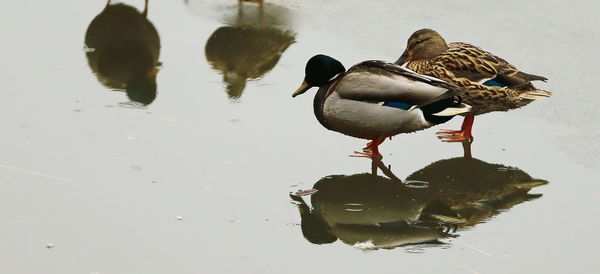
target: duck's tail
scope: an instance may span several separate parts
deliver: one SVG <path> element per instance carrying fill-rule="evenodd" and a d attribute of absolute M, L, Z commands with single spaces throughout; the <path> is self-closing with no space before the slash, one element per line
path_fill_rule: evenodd
<path fill-rule="evenodd" d="M 418 106 L 424 113 L 428 113 L 435 116 L 454 116 L 460 114 L 466 113 L 471 111 L 471 106 L 463 103 L 460 97 L 464 92 L 460 90 L 455 89 L 451 89 L 445 93 L 425 103 Z"/>
<path fill-rule="evenodd" d="M 545 82 L 549 79 L 545 77 L 533 74 L 526 73 L 521 71 L 518 71 L 516 75 L 523 79 L 527 79 L 529 81 L 541 81 Z"/>
<path fill-rule="evenodd" d="M 462 104 L 458 107 L 449 107 L 439 112 L 431 114 L 433 115 L 438 116 L 455 116 L 461 114 L 467 113 L 471 111 L 471 106 L 464 103 L 460 103 Z"/>
<path fill-rule="evenodd" d="M 520 189 L 529 189 L 544 185 L 548 184 L 548 181 L 539 179 L 532 179 L 529 181 L 523 182 L 516 184 L 512 185 Z"/>
<path fill-rule="evenodd" d="M 552 94 L 552 93 L 548 91 L 536 89 L 536 90 L 527 91 L 520 94 L 519 95 L 518 97 L 522 99 L 534 100 L 539 99 L 547 98 L 553 95 Z"/>
<path fill-rule="evenodd" d="M 448 121 L 457 115 L 470 112 L 471 108 L 469 105 L 462 103 L 460 96 L 463 92 L 459 90 L 450 90 L 424 104 L 413 106 L 413 109 L 419 109 L 422 113 L 425 120 L 433 124 L 440 124 Z"/>

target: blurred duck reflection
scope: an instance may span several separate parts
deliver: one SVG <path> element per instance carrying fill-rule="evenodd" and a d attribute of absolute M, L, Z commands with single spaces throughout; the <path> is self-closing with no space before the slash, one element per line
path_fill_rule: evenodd
<path fill-rule="evenodd" d="M 339 239 L 343 242 L 361 249 L 390 249 L 402 246 L 421 244 L 444 245 L 440 239 L 459 236 L 455 232 L 485 221 L 491 217 L 507 210 L 518 204 L 538 198 L 543 195 L 527 193 L 533 188 L 547 183 L 547 181 L 535 179 L 519 169 L 497 164 L 491 164 L 480 160 L 467 157 L 462 157 L 437 161 L 411 175 L 402 183 L 380 160 L 374 160 L 371 173 L 325 176 L 312 187 L 318 191 L 311 196 L 312 209 L 301 197 L 290 195 L 297 203 L 301 217 L 301 227 L 305 238 L 310 242 L 316 244 L 332 243 Z M 376 175 L 378 170 L 382 171 L 388 178 Z"/>
<path fill-rule="evenodd" d="M 101 13 L 96 16 L 90 24 L 85 35 L 86 54 L 90 67 L 101 83 L 108 88 L 126 92 L 130 100 L 147 106 L 155 100 L 157 91 L 156 76 L 158 71 L 160 48 L 160 39 L 156 30 L 152 24 L 147 18 L 147 11 L 148 1 L 145 0 L 145 10 L 141 13 L 133 7 L 121 3 L 113 4 L 109 1 Z"/>
<path fill-rule="evenodd" d="M 206 44 L 205 50 L 206 58 L 213 68 L 221 73 L 226 86 L 226 91 L 230 99 L 236 99 L 241 96 L 248 80 L 262 77 L 276 65 L 284 51 L 295 41 L 295 34 L 288 29 L 289 12 L 285 7 L 266 4 L 265 5 L 245 4 L 240 1 L 234 16 L 226 17 L 227 26 L 220 27 L 211 35 Z"/>

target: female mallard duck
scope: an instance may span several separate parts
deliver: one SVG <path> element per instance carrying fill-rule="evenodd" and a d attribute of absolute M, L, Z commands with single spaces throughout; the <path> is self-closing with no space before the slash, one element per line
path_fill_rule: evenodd
<path fill-rule="evenodd" d="M 550 92 L 537 89 L 530 82 L 536 80 L 547 81 L 545 77 L 524 73 L 503 59 L 475 46 L 461 42 L 455 42 L 448 44 L 436 31 L 429 29 L 421 29 L 412 34 L 408 40 L 406 49 L 396 63 L 419 73 L 439 78 L 456 85 L 465 92 L 463 97 L 464 102 L 472 106 L 472 111 L 466 116 L 460 130 L 442 130 L 437 133 L 442 134 L 439 138 L 445 141 L 460 141 L 473 138 L 471 132 L 474 116 L 493 111 L 505 111 L 523 106 L 534 100 L 551 96 Z"/>
<path fill-rule="evenodd" d="M 364 149 L 365 153 L 356 152 L 355 156 L 372 157 L 380 157 L 378 147 L 386 138 L 402 133 L 406 133 L 424 129 L 447 121 L 457 114 L 468 112 L 470 107 L 461 103 L 458 92 L 453 85 L 435 78 L 418 74 L 394 64 L 375 60 L 362 62 L 353 66 L 347 72 L 340 62 L 326 55 L 316 55 L 307 62 L 305 70 L 305 77 L 301 86 L 293 93 L 293 97 L 302 94 L 312 87 L 320 87 L 314 99 L 314 111 L 318 120 L 325 128 L 355 137 L 372 140 Z"/>
<path fill-rule="evenodd" d="M 324 176 L 312 186 L 314 194 L 310 196 L 311 208 L 303 198 L 293 194 L 290 195 L 298 207 L 301 218 L 300 226 L 305 239 L 314 244 L 328 244 L 338 240 L 358 248 L 377 249 L 383 248 L 390 249 L 400 246 L 434 242 L 441 238 L 459 236 L 451 232 L 468 230 L 524 202 L 540 198 L 542 194 L 530 193 L 531 189 L 547 184 L 549 181 L 533 178 L 522 170 L 471 158 L 460 157 L 436 161 L 410 175 L 403 182 L 379 159 L 373 159 L 371 172 L 348 175 L 332 175 Z M 378 176 L 378 170 L 383 172 L 385 176 Z M 418 188 L 419 182 L 427 186 Z"/>
<path fill-rule="evenodd" d="M 240 3 L 233 19 L 227 19 L 228 24 L 217 29 L 206 42 L 205 51 L 206 58 L 213 68 L 221 72 L 229 98 L 234 100 L 241 97 L 248 80 L 261 78 L 276 66 L 280 58 L 289 46 L 295 42 L 295 34 L 286 27 L 289 13 L 283 6 L 263 6 L 260 2 L 258 7 L 246 6 Z"/>

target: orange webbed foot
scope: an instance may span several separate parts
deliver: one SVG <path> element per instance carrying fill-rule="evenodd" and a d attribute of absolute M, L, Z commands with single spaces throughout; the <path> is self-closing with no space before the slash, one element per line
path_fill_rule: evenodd
<path fill-rule="evenodd" d="M 435 133 L 438 135 L 455 135 L 463 133 L 463 131 L 461 130 L 454 130 L 446 129 L 442 129 Z"/>
<path fill-rule="evenodd" d="M 459 130 L 443 130 L 436 133 L 438 134 L 437 138 L 444 142 L 461 142 L 474 139 L 473 138 L 473 136 L 467 132 Z"/>
<path fill-rule="evenodd" d="M 366 158 L 374 159 L 382 157 L 380 153 L 377 153 L 370 151 L 365 150 L 365 152 L 354 151 L 353 154 L 349 155 L 349 157 Z"/>

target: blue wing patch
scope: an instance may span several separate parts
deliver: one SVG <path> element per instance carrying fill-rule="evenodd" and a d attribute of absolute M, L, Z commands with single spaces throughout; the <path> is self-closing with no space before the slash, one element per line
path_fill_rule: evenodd
<path fill-rule="evenodd" d="M 484 85 L 489 86 L 494 86 L 503 87 L 507 86 L 493 79 L 492 79 L 490 80 L 489 80 L 483 83 Z"/>
<path fill-rule="evenodd" d="M 385 106 L 392 107 L 401 109 L 406 110 L 410 109 L 413 105 L 405 103 L 399 102 L 386 102 L 382 105 Z"/>

